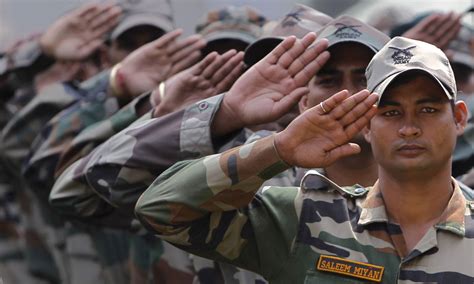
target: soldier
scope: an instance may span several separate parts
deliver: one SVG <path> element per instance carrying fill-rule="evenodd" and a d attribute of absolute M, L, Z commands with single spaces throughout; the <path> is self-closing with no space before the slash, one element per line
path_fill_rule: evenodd
<path fill-rule="evenodd" d="M 472 283 L 474 279 L 472 268 L 473 222 L 474 208 L 472 202 L 464 197 L 457 182 L 451 178 L 451 157 L 457 136 L 461 135 L 466 124 L 467 110 L 464 102 L 456 102 L 456 84 L 449 62 L 442 51 L 424 42 L 398 37 L 388 42 L 373 58 L 366 71 L 369 91 L 362 91 L 352 96 L 346 91 L 340 92 L 305 112 L 280 133 L 224 153 L 177 164 L 161 175 L 137 202 L 136 213 L 143 223 L 162 238 L 194 253 L 238 265 L 259 272 L 272 282 L 340 283 L 344 281 L 410 282 L 441 282 Z M 292 165 L 307 167 L 325 167 L 342 157 L 358 153 L 359 146 L 348 141 L 366 126 L 365 137 L 371 144 L 378 167 L 378 180 L 373 187 L 340 187 L 329 180 L 325 190 L 305 186 L 303 179 L 301 187 L 272 187 L 264 189 L 262 194 L 255 195 L 262 182 Z M 292 93 L 284 89 L 292 80 L 275 83 L 265 79 L 279 75 L 288 79 L 302 62 L 306 67 L 312 50 L 298 41 L 286 40 L 258 66 L 264 76 L 248 78 L 244 85 L 265 86 L 254 90 L 265 96 L 284 98 Z M 229 105 L 238 116 L 231 118 L 238 121 L 261 112 L 261 104 L 252 109 Z M 452 257 L 464 260 L 453 266 Z"/>

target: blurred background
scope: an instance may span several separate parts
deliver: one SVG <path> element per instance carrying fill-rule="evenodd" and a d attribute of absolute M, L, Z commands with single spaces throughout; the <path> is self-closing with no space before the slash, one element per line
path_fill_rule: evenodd
<path fill-rule="evenodd" d="M 184 28 L 186 34 L 194 33 L 194 27 L 200 17 L 211 9 L 217 8 L 227 5 L 249 5 L 255 7 L 270 19 L 277 19 L 290 10 L 294 3 L 301 3 L 315 8 L 332 16 L 336 16 L 343 13 L 348 14 L 370 23 L 377 20 L 388 13 L 401 20 L 411 18 L 414 14 L 425 11 L 433 11 L 437 10 L 461 12 L 474 5 L 474 0 L 385 0 L 381 1 L 367 0 L 303 0 L 299 1 L 287 0 L 171 0 L 174 9 L 177 26 Z M 16 39 L 35 32 L 40 32 L 51 23 L 60 15 L 77 6 L 88 1 L 80 0 L 0 0 L 0 50 Z M 464 21 L 472 25 L 474 21 L 472 14 L 464 18 Z"/>

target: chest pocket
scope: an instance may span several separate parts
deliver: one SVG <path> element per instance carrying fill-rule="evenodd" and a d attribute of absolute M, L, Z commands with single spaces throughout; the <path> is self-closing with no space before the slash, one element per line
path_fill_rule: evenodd
<path fill-rule="evenodd" d="M 308 270 L 305 277 L 304 284 L 309 284 L 322 283 L 326 284 L 326 283 L 330 284 L 335 283 L 335 284 L 344 283 L 374 283 L 376 282 L 371 282 L 367 280 L 363 280 L 342 275 L 328 272 L 324 272 L 315 270 Z"/>

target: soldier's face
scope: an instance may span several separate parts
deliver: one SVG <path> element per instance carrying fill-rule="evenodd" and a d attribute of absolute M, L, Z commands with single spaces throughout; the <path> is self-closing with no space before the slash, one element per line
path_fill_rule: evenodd
<path fill-rule="evenodd" d="M 313 107 L 339 91 L 346 89 L 351 93 L 355 93 L 366 88 L 365 69 L 375 53 L 368 48 L 358 43 L 342 43 L 332 46 L 329 50 L 331 55 L 328 61 L 309 83 L 310 92 L 307 97 L 303 99 L 300 108 L 302 110 Z"/>
<path fill-rule="evenodd" d="M 411 72 L 396 79 L 386 90 L 379 105 L 377 114 L 371 121 L 364 136 L 370 143 L 376 160 L 383 171 L 396 175 L 417 177 L 421 174 L 437 173 L 442 169 L 451 169 L 451 157 L 456 141 L 456 136 L 462 134 L 466 122 L 467 112 L 464 102 L 459 102 L 453 107 L 440 86 L 432 78 L 425 74 Z"/>

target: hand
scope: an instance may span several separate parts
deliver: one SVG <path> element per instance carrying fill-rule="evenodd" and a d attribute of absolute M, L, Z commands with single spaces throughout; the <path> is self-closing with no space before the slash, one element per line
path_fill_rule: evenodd
<path fill-rule="evenodd" d="M 275 136 L 275 147 L 282 160 L 291 165 L 307 168 L 314 168 L 325 167 L 331 164 L 340 158 L 359 153 L 361 148 L 356 144 L 348 142 L 367 125 L 370 120 L 375 114 L 377 110 L 374 105 L 379 97 L 375 94 L 370 94 L 366 89 L 360 92 L 351 96 L 346 89 L 334 95 L 322 103 L 323 107 L 320 104 L 309 109 L 292 121 L 287 128 Z"/>
<path fill-rule="evenodd" d="M 424 41 L 434 45 L 441 49 L 446 49 L 449 44 L 457 35 L 461 27 L 461 21 L 462 14 L 456 14 L 451 12 L 446 14 L 433 14 L 425 18 L 412 28 L 404 33 L 402 36 L 413 39 Z"/>
<path fill-rule="evenodd" d="M 75 78 L 81 68 L 82 63 L 78 62 L 64 61 L 58 61 L 50 67 L 44 71 L 35 76 L 34 81 L 36 93 L 40 93 L 43 88 L 54 83 L 60 82 L 69 81 Z"/>
<path fill-rule="evenodd" d="M 302 96 L 308 92 L 307 84 L 326 62 L 329 58 L 329 52 L 325 51 L 328 44 L 327 40 L 322 40 L 310 47 L 316 39 L 315 33 L 309 33 L 302 39 L 297 39 L 293 36 L 286 39 L 281 43 L 269 54 L 241 76 L 225 96 L 213 124 L 212 129 L 214 135 L 222 135 L 243 127 L 271 122 L 289 112 Z"/>
<path fill-rule="evenodd" d="M 94 52 L 103 42 L 103 36 L 117 24 L 122 11 L 121 8 L 113 4 L 88 4 L 60 18 L 47 29 L 40 39 L 40 45 L 44 53 L 59 60 L 73 60 L 78 61 L 86 58 Z"/>
<path fill-rule="evenodd" d="M 215 52 L 211 53 L 198 63 L 191 67 L 173 76 L 165 82 L 165 93 L 161 101 L 160 89 L 156 89 L 152 95 L 152 99 L 157 105 L 154 112 L 154 116 L 157 117 L 180 109 L 195 102 L 218 94 L 228 90 L 241 74 L 243 70 L 243 52 L 238 53 L 234 50 L 230 50 L 221 56 Z"/>
<path fill-rule="evenodd" d="M 163 36 L 158 39 L 143 46 L 133 52 L 124 59 L 118 71 L 123 79 L 123 90 L 120 90 L 131 98 L 153 89 L 161 82 L 169 78 L 173 75 L 189 67 L 199 60 L 200 54 L 200 50 L 206 43 L 200 35 L 194 35 L 179 41 L 176 40 L 181 34 L 183 30 L 175 30 Z"/>

